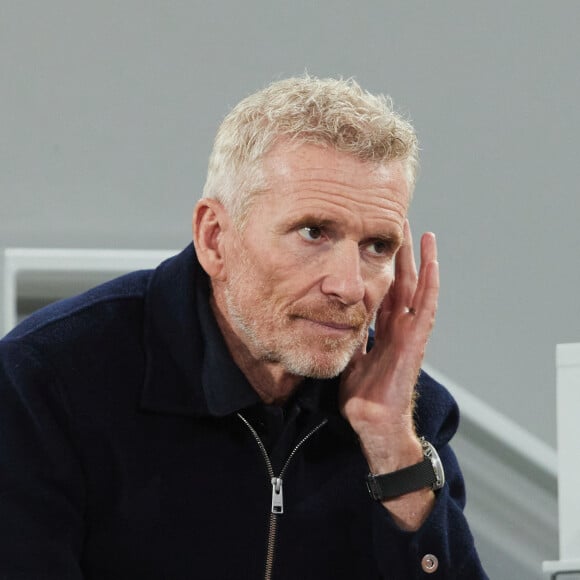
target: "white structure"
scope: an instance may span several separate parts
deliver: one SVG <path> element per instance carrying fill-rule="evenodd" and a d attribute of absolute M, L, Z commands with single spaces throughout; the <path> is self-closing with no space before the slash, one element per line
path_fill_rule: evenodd
<path fill-rule="evenodd" d="M 51 249 L 7 248 L 0 257 L 1 307 L 0 334 L 4 335 L 18 323 L 18 299 L 28 299 L 33 301 L 48 302 L 78 293 L 87 288 L 127 272 L 154 267 L 168 257 L 176 253 L 172 251 L 129 250 L 69 249 Z"/>
<path fill-rule="evenodd" d="M 554 580 L 560 576 L 576 573 L 580 576 L 580 476 L 578 443 L 580 439 L 580 423 L 578 416 L 580 405 L 580 344 L 558 344 L 557 353 L 557 378 L 558 454 L 559 476 L 558 482 L 559 510 L 559 561 L 549 561 L 544 563 L 543 570 Z"/>

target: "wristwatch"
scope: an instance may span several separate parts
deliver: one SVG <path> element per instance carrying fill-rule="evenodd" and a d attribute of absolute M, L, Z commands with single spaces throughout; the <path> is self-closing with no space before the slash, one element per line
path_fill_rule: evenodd
<path fill-rule="evenodd" d="M 368 490 L 372 499 L 379 501 L 390 499 L 425 488 L 436 490 L 440 489 L 444 486 L 445 480 L 443 465 L 433 445 L 421 437 L 420 440 L 423 451 L 424 458 L 422 462 L 390 473 L 377 475 L 369 474 L 366 480 Z"/>

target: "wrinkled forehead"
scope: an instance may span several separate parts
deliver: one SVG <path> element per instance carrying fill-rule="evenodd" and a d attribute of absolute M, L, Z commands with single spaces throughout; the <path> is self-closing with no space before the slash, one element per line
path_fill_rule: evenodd
<path fill-rule="evenodd" d="M 264 189 L 272 191 L 283 190 L 288 192 L 318 185 L 324 190 L 332 191 L 332 185 L 336 186 L 338 190 L 347 187 L 363 192 L 370 190 L 388 195 L 395 189 L 402 202 L 410 200 L 410 189 L 404 160 L 394 160 L 382 162 L 367 161 L 329 147 L 310 144 L 292 144 L 280 143 L 262 159 L 261 168 Z"/>
<path fill-rule="evenodd" d="M 245 197 L 239 225 L 244 230 L 249 215 L 257 206 L 272 202 L 271 195 L 276 193 L 279 197 L 275 204 L 287 202 L 294 197 L 299 204 L 326 200 L 330 205 L 334 201 L 340 204 L 348 198 L 350 205 L 359 204 L 357 211 L 367 214 L 378 204 L 393 205 L 397 214 L 406 216 L 411 196 L 405 160 L 381 162 L 362 160 L 353 155 L 323 145 L 285 140 L 277 142 L 275 146 L 254 165 L 238 194 Z"/>
<path fill-rule="evenodd" d="M 326 170 L 335 172 L 350 173 L 354 179 L 360 176 L 369 175 L 377 179 L 390 178 L 393 174 L 393 170 L 397 169 L 398 177 L 402 177 L 405 182 L 407 190 L 410 196 L 413 188 L 412 171 L 409 160 L 399 158 L 377 161 L 360 158 L 352 153 L 341 151 L 326 143 L 317 141 L 312 142 L 306 137 L 298 137 L 294 139 L 282 139 L 275 141 L 272 147 L 256 161 L 256 167 L 260 173 L 263 188 L 270 185 L 267 180 L 276 176 L 280 179 L 291 179 L 307 171 L 322 173 Z"/>
<path fill-rule="evenodd" d="M 267 214 L 282 219 L 287 215 L 289 220 L 299 222 L 303 219 L 312 223 L 344 223 L 365 231 L 369 225 L 374 230 L 381 230 L 381 223 L 391 223 L 390 229 L 401 230 L 408 210 L 410 195 L 403 164 L 399 161 L 378 164 L 360 160 L 352 156 L 331 149 L 310 145 L 304 145 L 296 148 L 279 148 L 265 159 L 263 167 L 264 187 L 253 200 L 251 213 L 259 214 L 263 220 Z"/>

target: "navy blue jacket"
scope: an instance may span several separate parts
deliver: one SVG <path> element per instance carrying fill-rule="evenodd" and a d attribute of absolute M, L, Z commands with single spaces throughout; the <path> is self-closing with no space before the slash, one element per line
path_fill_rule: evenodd
<path fill-rule="evenodd" d="M 484 577 L 464 515 L 464 482 L 448 442 L 458 426 L 458 410 L 449 393 L 424 373 L 419 378 L 417 416 L 418 431 L 436 446 L 445 466 L 448 482 L 438 493 L 436 507 L 420 530 L 414 533 L 400 531 L 382 506 L 370 499 L 364 483 L 368 469 L 353 432 L 336 408 L 336 381 L 328 381 L 319 413 L 328 421 L 294 454 L 284 474 L 284 514 L 271 515 L 271 482 L 261 450 L 239 413 L 256 403 L 256 396 L 228 355 L 203 293 L 208 284 L 191 246 L 153 271 L 132 273 L 36 313 L 0 341 L 0 580 L 122 580 L 263 579 L 271 519 L 275 525 L 272 578 L 290 580 L 386 578 L 400 580 L 435 578 L 475 580 Z M 430 577 L 420 565 L 425 553 L 436 555 L 440 566 Z M 237 395 L 230 398 L 223 379 L 239 384 Z"/>

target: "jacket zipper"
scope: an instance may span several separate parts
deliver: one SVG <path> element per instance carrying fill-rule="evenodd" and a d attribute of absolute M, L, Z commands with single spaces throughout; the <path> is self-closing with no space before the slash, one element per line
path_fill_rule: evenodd
<path fill-rule="evenodd" d="M 265 576 L 265 580 L 271 580 L 272 570 L 274 561 L 276 532 L 277 528 L 277 516 L 283 513 L 284 510 L 282 486 L 283 482 L 283 476 L 290 462 L 298 450 L 305 442 L 329 421 L 325 419 L 310 431 L 298 442 L 289 455 L 285 462 L 279 475 L 275 476 L 270 458 L 262 441 L 256 431 L 243 415 L 236 413 L 248 428 L 256 441 L 265 461 L 268 474 L 272 487 L 272 497 L 270 518 L 266 557 Z"/>

